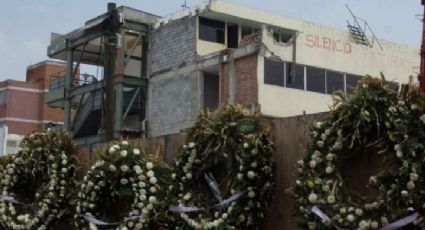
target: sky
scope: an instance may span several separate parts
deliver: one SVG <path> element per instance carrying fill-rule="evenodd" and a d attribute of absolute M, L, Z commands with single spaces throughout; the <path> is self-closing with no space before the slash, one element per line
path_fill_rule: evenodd
<path fill-rule="evenodd" d="M 83 25 L 85 21 L 106 12 L 107 1 L 93 0 L 18 0 L 3 1 L 0 10 L 0 81 L 8 79 L 25 80 L 26 67 L 47 59 L 47 47 L 50 42 L 50 32 L 67 33 Z M 289 0 L 224 0 L 248 7 L 262 10 L 281 15 L 313 22 L 341 29 L 346 29 L 346 19 L 352 19 L 344 4 L 348 4 L 356 16 L 366 19 L 373 29 L 378 38 L 392 41 L 420 48 L 422 28 L 420 19 L 423 13 L 423 8 L 420 4 L 421 0 Z M 184 0 L 116 0 L 117 6 L 124 5 L 155 14 L 160 16 L 164 16 L 172 12 L 180 9 Z M 187 5 L 193 5 L 202 1 L 200 0 L 187 0 Z"/>

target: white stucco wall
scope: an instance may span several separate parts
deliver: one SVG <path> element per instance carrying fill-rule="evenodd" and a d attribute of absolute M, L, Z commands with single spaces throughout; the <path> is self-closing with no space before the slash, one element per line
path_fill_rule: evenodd
<path fill-rule="evenodd" d="M 295 89 L 281 87 L 279 86 L 264 84 L 264 56 L 258 56 L 258 66 L 257 70 L 258 82 L 258 101 L 260 105 L 262 113 L 267 116 L 278 117 L 287 117 L 300 115 L 304 113 L 309 114 L 328 111 L 332 103 L 332 97 L 329 95 Z"/>

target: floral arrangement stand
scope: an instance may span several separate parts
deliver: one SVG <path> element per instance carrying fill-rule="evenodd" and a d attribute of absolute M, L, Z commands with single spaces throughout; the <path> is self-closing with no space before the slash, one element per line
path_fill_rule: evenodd
<path fill-rule="evenodd" d="M 98 229 L 98 227 L 123 230 L 130 229 L 140 230 L 143 229 L 168 229 L 164 215 L 167 205 L 165 202 L 166 192 L 169 183 L 170 173 L 170 168 L 154 157 L 146 154 L 141 147 L 127 141 L 117 141 L 109 144 L 98 153 L 100 159 L 89 170 L 81 183 L 76 202 L 75 219 L 75 225 L 77 229 Z"/>
<path fill-rule="evenodd" d="M 175 226 L 182 230 L 191 229 L 247 229 L 257 227 L 263 218 L 267 203 L 273 196 L 275 187 L 274 166 L 272 159 L 274 148 L 267 129 L 261 126 L 261 118 L 259 113 L 251 113 L 239 106 L 233 105 L 226 105 L 213 112 L 206 111 L 202 112 L 188 134 L 186 142 L 180 150 L 175 163 L 172 175 L 172 181 L 169 191 L 169 205 L 170 225 Z"/>
<path fill-rule="evenodd" d="M 1 217 L 0 222 L 4 229 L 15 229 L 28 230 L 37 229 L 41 230 L 46 229 L 54 229 L 62 218 L 70 213 L 70 199 L 74 189 L 75 159 L 74 154 L 76 149 L 70 136 L 66 133 L 61 131 L 46 130 L 32 133 L 22 140 L 18 153 L 12 156 L 3 170 L 0 185 L 2 192 L 0 198 L 0 211 Z"/>
<path fill-rule="evenodd" d="M 322 121 L 315 124 L 311 129 L 311 141 L 306 151 L 306 157 L 298 162 L 298 178 L 296 182 L 295 196 L 298 205 L 299 223 L 301 229 L 371 229 L 392 230 L 407 226 L 411 229 L 424 229 L 425 225 L 421 214 L 425 207 L 424 202 L 425 188 L 424 171 L 425 154 L 425 114 L 424 97 L 417 88 L 410 85 L 404 85 L 399 92 L 394 91 L 385 80 L 375 79 L 366 76 L 354 90 L 353 94 L 337 94 L 334 99 L 335 103 L 329 116 Z M 382 159 L 379 172 L 370 178 L 369 186 L 374 188 L 377 194 L 373 200 L 368 200 L 357 197 L 350 190 L 344 189 L 348 186 L 340 172 L 350 170 L 352 174 L 357 174 L 358 170 L 344 160 L 368 150 L 367 154 L 372 155 L 380 154 Z M 376 150 L 370 152 L 371 147 Z"/>

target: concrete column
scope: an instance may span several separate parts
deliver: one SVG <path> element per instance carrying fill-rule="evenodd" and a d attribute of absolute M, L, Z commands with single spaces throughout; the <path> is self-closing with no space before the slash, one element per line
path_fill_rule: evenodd
<path fill-rule="evenodd" d="M 71 131 L 71 113 L 72 99 L 69 95 L 69 92 L 72 86 L 73 76 L 73 56 L 74 50 L 69 48 L 69 44 L 67 44 L 68 48 L 66 52 L 67 65 L 66 70 L 65 80 L 64 87 L 64 94 L 65 98 L 64 103 L 64 129 L 67 131 Z"/>
<path fill-rule="evenodd" d="M 236 80 L 235 65 L 235 61 L 233 56 L 231 55 L 229 55 L 228 74 L 228 91 L 229 96 L 228 101 L 229 104 L 233 104 L 235 103 L 236 95 Z"/>

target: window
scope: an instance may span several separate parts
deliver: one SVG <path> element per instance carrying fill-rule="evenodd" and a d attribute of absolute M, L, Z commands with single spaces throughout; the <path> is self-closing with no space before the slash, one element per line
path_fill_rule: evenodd
<path fill-rule="evenodd" d="M 360 76 L 348 74 L 346 76 L 346 91 L 348 92 L 352 92 L 353 90 L 353 88 L 355 88 L 358 82 L 358 81 L 362 79 L 362 77 Z"/>
<path fill-rule="evenodd" d="M 238 25 L 232 25 L 228 24 L 227 29 L 227 44 L 228 48 L 237 48 L 238 46 L 239 27 Z"/>
<path fill-rule="evenodd" d="M 267 84 L 275 85 L 280 86 L 284 86 L 284 62 L 267 58 L 265 58 L 264 65 L 264 83 Z"/>
<path fill-rule="evenodd" d="M 6 92 L 4 91 L 0 91 L 0 106 L 4 105 L 6 102 Z"/>
<path fill-rule="evenodd" d="M 286 86 L 289 88 L 300 89 L 304 90 L 304 66 L 300 65 L 296 65 L 295 68 L 293 63 L 286 63 Z"/>
<path fill-rule="evenodd" d="M 225 23 L 221 21 L 214 20 L 201 17 L 199 17 L 199 39 L 212 42 L 224 44 L 225 42 Z"/>
<path fill-rule="evenodd" d="M 205 73 L 204 74 L 204 91 L 203 95 L 204 99 L 204 108 L 209 108 L 207 109 L 213 110 L 217 108 L 219 104 L 219 77 L 220 76 L 211 74 Z"/>
<path fill-rule="evenodd" d="M 337 72 L 328 70 L 326 72 L 326 77 L 327 91 L 325 91 L 329 94 L 331 94 L 335 91 L 339 90 L 344 91 L 344 75 L 345 74 Z"/>
<path fill-rule="evenodd" d="M 285 30 L 281 32 L 275 32 L 273 33 L 273 37 L 276 42 L 287 43 L 294 37 L 294 32 L 293 32 L 289 30 Z"/>
<path fill-rule="evenodd" d="M 325 93 L 325 70 L 319 68 L 307 66 L 306 70 L 307 74 L 307 90 L 310 91 L 321 93 Z"/>
<path fill-rule="evenodd" d="M 243 38 L 248 35 L 250 35 L 254 33 L 259 33 L 260 31 L 260 29 L 247 26 L 242 26 L 241 31 L 241 37 Z"/>
<path fill-rule="evenodd" d="M 6 143 L 6 154 L 13 154 L 17 153 L 19 145 L 19 141 L 17 140 L 7 140 Z"/>

